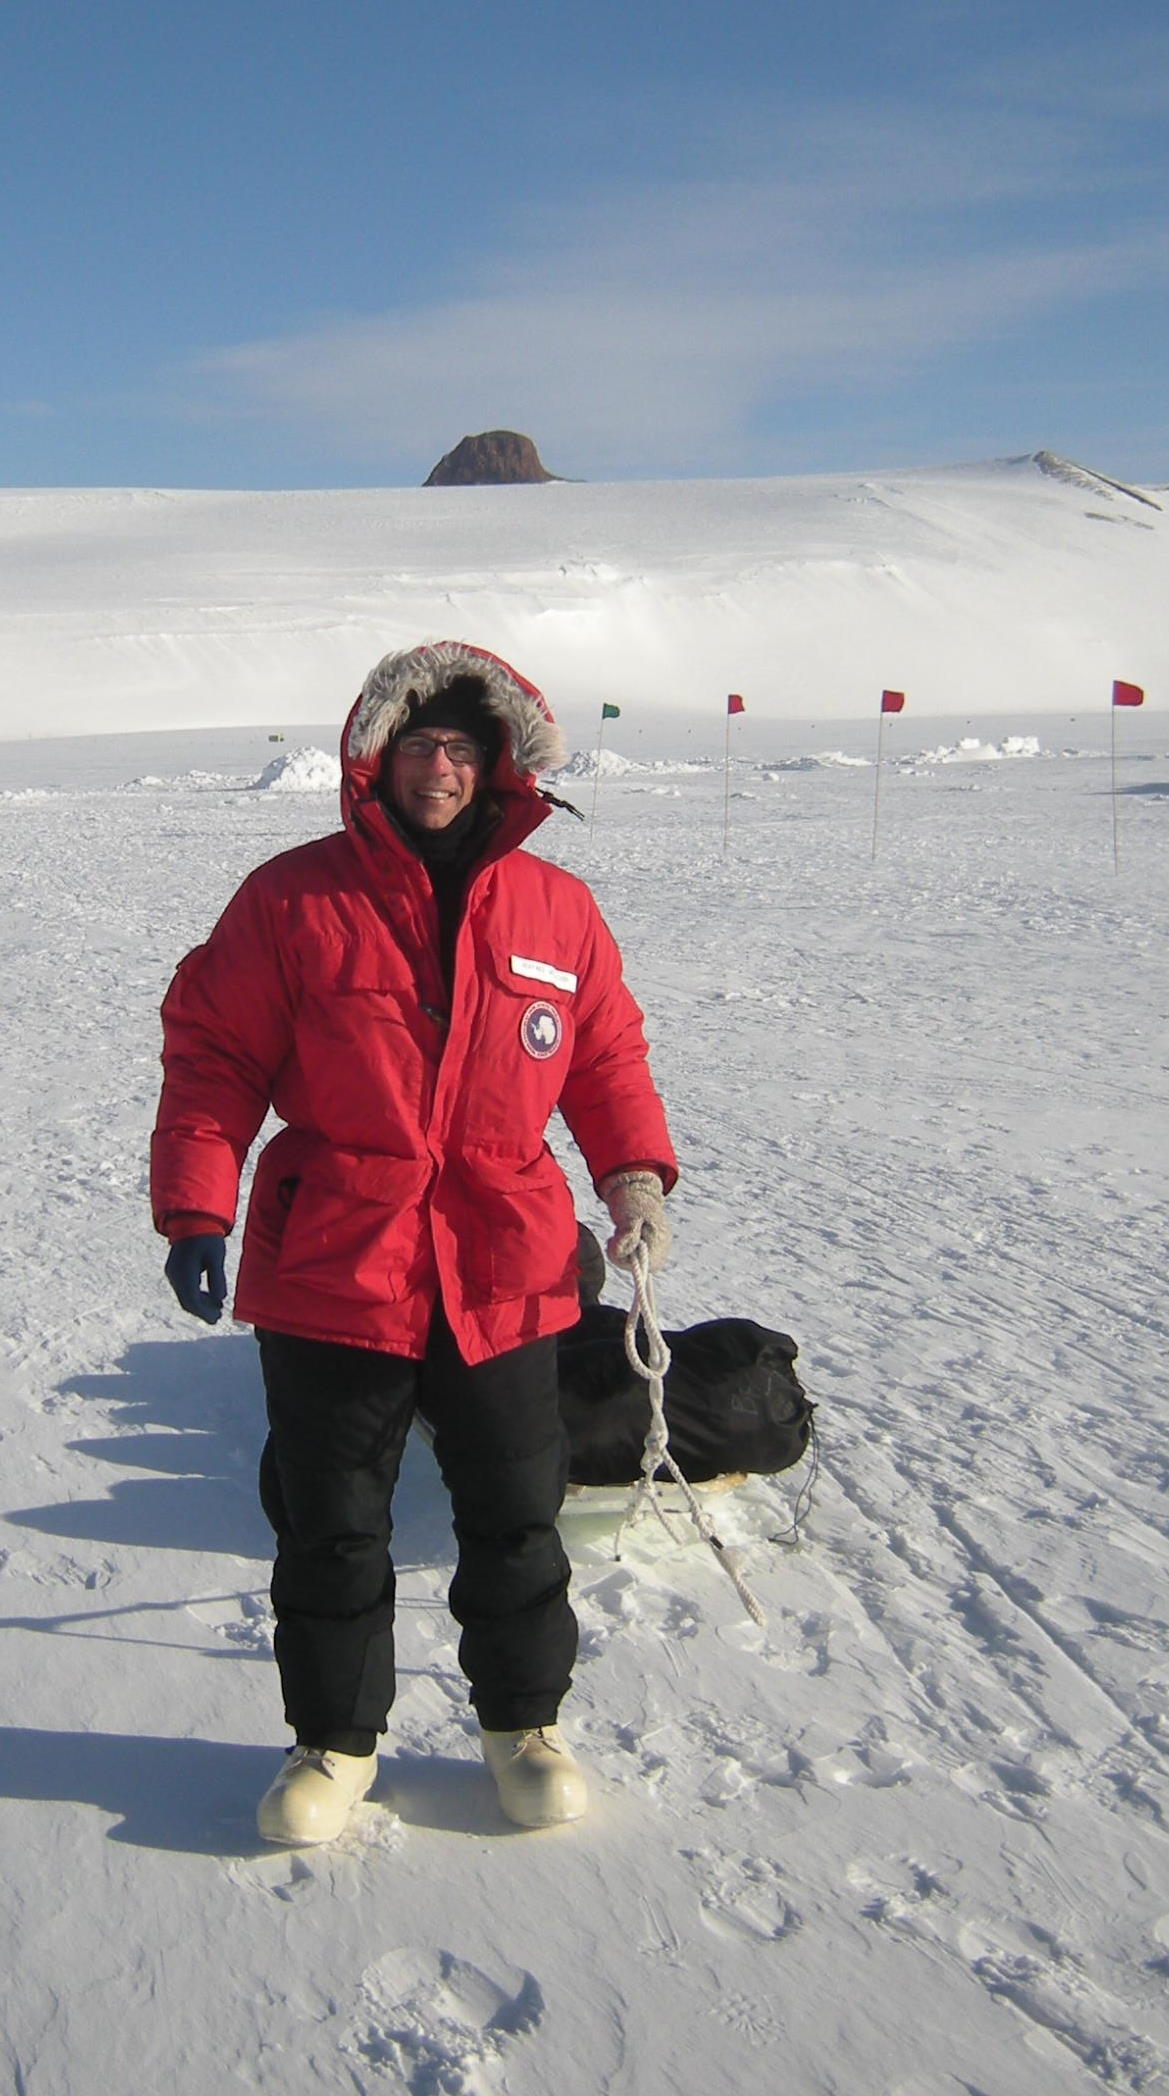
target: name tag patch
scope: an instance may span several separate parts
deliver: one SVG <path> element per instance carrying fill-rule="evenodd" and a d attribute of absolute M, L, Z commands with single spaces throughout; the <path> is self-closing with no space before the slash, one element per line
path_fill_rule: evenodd
<path fill-rule="evenodd" d="M 510 958 L 510 968 L 514 974 L 524 978 L 548 983 L 566 992 L 574 992 L 578 986 L 578 978 L 574 973 L 559 969 L 550 963 L 513 954 Z"/>
<path fill-rule="evenodd" d="M 563 1024 L 558 1010 L 550 1002 L 539 1000 L 529 1005 L 524 1012 L 520 1024 L 520 1037 L 523 1048 L 533 1059 L 546 1060 L 555 1055 L 561 1046 L 563 1038 Z"/>

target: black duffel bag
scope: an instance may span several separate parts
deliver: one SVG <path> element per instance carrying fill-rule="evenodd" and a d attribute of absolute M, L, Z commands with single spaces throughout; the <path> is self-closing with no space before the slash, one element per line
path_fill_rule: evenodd
<path fill-rule="evenodd" d="M 672 1361 L 664 1380 L 664 1405 L 671 1454 L 685 1477 L 695 1484 L 729 1472 L 776 1473 L 800 1461 L 811 1437 L 813 1408 L 794 1370 L 798 1347 L 789 1336 L 746 1319 L 727 1317 L 664 1333 Z M 651 1411 L 647 1384 L 629 1365 L 624 1346 L 625 1312 L 596 1302 L 584 1303 L 579 1324 L 559 1337 L 559 1403 L 570 1441 L 570 1482 L 580 1485 L 630 1484 L 638 1478 Z"/>

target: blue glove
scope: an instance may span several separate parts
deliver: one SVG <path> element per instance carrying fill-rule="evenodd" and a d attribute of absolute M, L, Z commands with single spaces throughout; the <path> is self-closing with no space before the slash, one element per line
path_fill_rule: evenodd
<path fill-rule="evenodd" d="M 219 1322 L 227 1292 L 224 1238 L 215 1232 L 180 1239 L 173 1244 L 165 1264 L 165 1274 L 183 1310 L 211 1325 Z M 208 1285 L 206 1291 L 199 1286 L 205 1274 Z"/>

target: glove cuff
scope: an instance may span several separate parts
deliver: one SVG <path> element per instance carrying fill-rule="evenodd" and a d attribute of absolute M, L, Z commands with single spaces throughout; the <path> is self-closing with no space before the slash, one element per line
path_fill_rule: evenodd
<path fill-rule="evenodd" d="M 651 1187 L 664 1197 L 664 1188 L 660 1173 L 652 1167 L 631 1166 L 611 1173 L 598 1185 L 599 1198 L 607 1202 L 613 1189 L 619 1186 Z"/>

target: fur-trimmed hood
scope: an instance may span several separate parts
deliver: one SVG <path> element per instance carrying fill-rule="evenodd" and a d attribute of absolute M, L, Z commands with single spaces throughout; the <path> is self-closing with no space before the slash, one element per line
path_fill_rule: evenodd
<path fill-rule="evenodd" d="M 560 767 L 567 759 L 562 735 L 541 692 L 500 658 L 486 650 L 458 641 L 439 641 L 385 655 L 367 675 L 347 729 L 346 753 L 350 761 L 366 766 L 375 761 L 407 720 L 412 700 L 425 704 L 457 678 L 473 678 L 481 684 L 484 709 L 500 724 L 515 773 L 526 778 Z"/>

